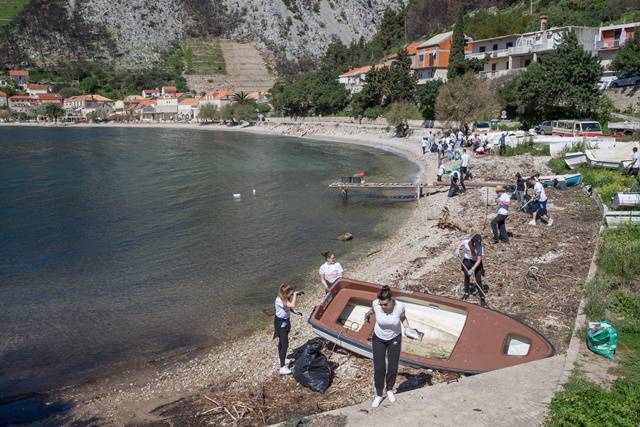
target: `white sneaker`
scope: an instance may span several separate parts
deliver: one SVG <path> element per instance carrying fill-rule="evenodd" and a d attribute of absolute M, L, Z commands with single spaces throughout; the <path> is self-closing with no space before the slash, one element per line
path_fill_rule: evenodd
<path fill-rule="evenodd" d="M 552 220 L 554 219 L 549 219 L 547 226 L 548 224 L 548 226 L 552 226 L 554 221 Z"/>
<path fill-rule="evenodd" d="M 536 221 L 534 220 L 532 220 L 527 223 L 530 225 L 536 225 Z"/>
<path fill-rule="evenodd" d="M 284 366 L 279 369 L 279 374 L 284 375 L 288 375 L 292 373 L 292 372 L 288 367 Z"/>
<path fill-rule="evenodd" d="M 372 402 L 371 406 L 374 408 L 380 407 L 379 406 L 383 399 L 384 398 L 380 396 L 376 396 Z"/>
<path fill-rule="evenodd" d="M 387 396 L 389 401 L 391 402 L 395 402 L 396 400 L 396 398 L 394 394 L 390 389 L 388 392 L 387 390 Z"/>
<path fill-rule="evenodd" d="M 284 360 L 285 366 L 287 366 L 291 363 L 294 362 L 295 359 L 284 358 L 286 359 Z"/>

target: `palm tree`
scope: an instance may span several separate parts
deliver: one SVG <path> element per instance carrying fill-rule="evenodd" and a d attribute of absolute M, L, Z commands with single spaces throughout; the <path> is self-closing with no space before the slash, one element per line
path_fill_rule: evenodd
<path fill-rule="evenodd" d="M 243 91 L 239 91 L 234 94 L 234 101 L 239 104 L 250 104 L 252 100 L 247 93 Z"/>

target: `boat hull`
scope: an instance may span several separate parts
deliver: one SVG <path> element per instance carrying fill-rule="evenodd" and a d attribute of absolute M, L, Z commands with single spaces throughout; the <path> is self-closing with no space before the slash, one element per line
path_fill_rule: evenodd
<path fill-rule="evenodd" d="M 471 374 L 475 374 L 544 358 L 554 355 L 554 347 L 538 332 L 505 314 L 454 299 L 415 292 L 403 292 L 393 289 L 394 298 L 405 303 L 407 317 L 411 325 L 425 334 L 421 342 L 403 336 L 400 362 L 407 365 Z M 379 285 L 347 279 L 342 279 L 334 285 L 321 304 L 314 309 L 309 318 L 309 323 L 317 334 L 338 346 L 368 358 L 372 357 L 371 336 L 373 332 L 374 319 L 369 323 L 364 323 L 364 316 L 380 289 Z"/>
<path fill-rule="evenodd" d="M 580 184 L 582 180 L 582 174 L 569 174 L 567 175 L 543 176 L 539 178 L 542 183 L 547 187 L 553 187 L 553 179 L 557 179 L 560 177 L 564 178 L 565 182 L 566 182 L 567 186 L 576 186 Z"/>

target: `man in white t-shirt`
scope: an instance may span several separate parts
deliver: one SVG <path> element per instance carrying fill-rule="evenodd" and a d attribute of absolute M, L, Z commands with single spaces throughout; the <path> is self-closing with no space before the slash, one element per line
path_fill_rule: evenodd
<path fill-rule="evenodd" d="M 532 218 L 528 225 L 536 225 L 536 220 L 540 219 L 541 222 L 550 226 L 553 224 L 553 220 L 549 217 L 547 209 L 547 198 L 544 185 L 539 179 L 539 174 L 535 174 L 532 182 L 529 182 L 529 186 L 533 186 L 534 196 L 534 201 L 532 205 L 531 212 Z"/>
<path fill-rule="evenodd" d="M 511 201 L 511 196 L 505 191 L 504 187 L 500 186 L 495 187 L 496 196 L 497 216 L 492 220 L 491 225 L 493 233 L 493 242 L 497 243 L 501 242 L 505 243 L 509 242 L 508 234 L 506 228 L 505 222 L 509 214 L 509 208 Z"/>
<path fill-rule="evenodd" d="M 428 141 L 428 137 L 427 135 L 423 135 L 422 138 L 422 145 L 421 143 L 422 150 L 422 154 L 425 155 L 427 151 Z"/>

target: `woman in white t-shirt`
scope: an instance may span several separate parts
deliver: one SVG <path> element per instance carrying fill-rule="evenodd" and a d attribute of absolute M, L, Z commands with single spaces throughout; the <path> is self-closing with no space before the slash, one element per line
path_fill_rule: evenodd
<path fill-rule="evenodd" d="M 291 374 L 291 370 L 287 366 L 290 361 L 286 359 L 286 355 L 288 348 L 288 337 L 291 326 L 290 323 L 290 316 L 291 310 L 295 308 L 297 293 L 288 285 L 284 283 L 280 285 L 278 295 L 275 300 L 274 333 L 273 338 L 279 337 L 278 350 L 280 365 L 279 373 L 283 375 Z"/>
<path fill-rule="evenodd" d="M 395 402 L 396 398 L 392 390 L 396 380 L 401 350 L 402 334 L 402 324 L 409 328 L 405 313 L 405 304 L 392 298 L 391 287 L 384 285 L 379 292 L 377 299 L 373 301 L 372 306 L 365 316 L 365 321 L 369 323 L 371 314 L 375 314 L 375 324 L 372 339 L 374 371 L 374 382 L 376 390 L 376 395 L 372 403 L 372 407 L 377 408 L 383 399 L 383 392 L 386 380 L 387 397 L 390 402 Z M 385 367 L 385 355 L 389 365 Z"/>
<path fill-rule="evenodd" d="M 332 252 L 323 252 L 322 254 L 325 259 L 325 263 L 320 267 L 319 272 L 320 280 L 325 289 L 327 293 L 333 285 L 338 279 L 342 278 L 343 270 L 342 266 L 336 260 L 335 254 Z"/>

